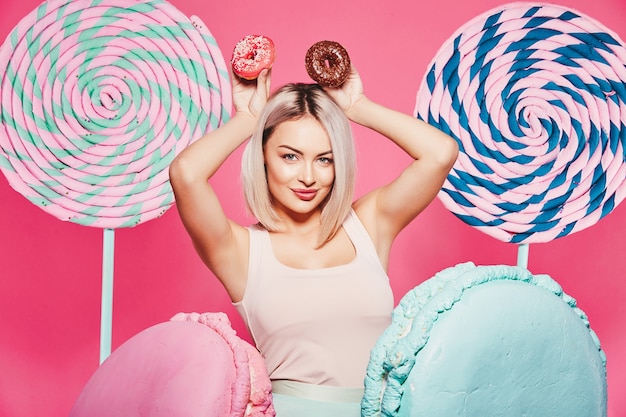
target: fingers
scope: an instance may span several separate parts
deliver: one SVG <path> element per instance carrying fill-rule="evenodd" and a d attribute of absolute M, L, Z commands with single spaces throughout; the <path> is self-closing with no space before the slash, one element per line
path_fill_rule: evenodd
<path fill-rule="evenodd" d="M 266 100 L 269 97 L 271 88 L 271 69 L 263 69 L 259 75 L 257 79 L 256 91 L 258 95 Z"/>
<path fill-rule="evenodd" d="M 239 85 L 241 81 L 240 77 L 236 75 L 232 69 L 231 67 L 230 72 L 230 78 L 233 89 Z"/>
<path fill-rule="evenodd" d="M 358 72 L 353 64 L 351 64 L 350 72 L 349 76 L 355 77 L 354 76 L 358 77 L 359 76 Z"/>

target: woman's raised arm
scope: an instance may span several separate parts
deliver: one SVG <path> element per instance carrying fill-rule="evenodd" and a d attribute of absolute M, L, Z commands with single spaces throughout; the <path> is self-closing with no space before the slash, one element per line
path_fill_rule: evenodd
<path fill-rule="evenodd" d="M 327 89 L 343 109 L 352 121 L 369 128 L 387 137 L 407 153 L 413 160 L 395 180 L 365 195 L 356 202 L 354 207 L 368 230 L 378 250 L 382 260 L 386 261 L 391 244 L 399 232 L 423 210 L 435 197 L 441 188 L 446 177 L 456 160 L 458 153 L 458 145 L 454 139 L 432 126 L 412 116 L 390 109 L 370 100 L 364 94 L 360 78 L 354 67 L 348 79 L 340 89 Z"/>
<path fill-rule="evenodd" d="M 228 122 L 194 142 L 185 149 L 174 159 L 169 169 L 170 181 L 174 191 L 178 211 L 184 225 L 193 242 L 195 248 L 203 261 L 220 280 L 233 300 L 239 300 L 243 294 L 247 267 L 248 234 L 244 228 L 228 219 L 217 196 L 210 184 L 209 180 L 229 156 L 234 151 L 252 135 L 257 116 L 267 101 L 270 87 L 270 76 L 268 70 L 264 70 L 255 82 L 243 82 L 233 75 L 233 98 L 235 114 Z"/>

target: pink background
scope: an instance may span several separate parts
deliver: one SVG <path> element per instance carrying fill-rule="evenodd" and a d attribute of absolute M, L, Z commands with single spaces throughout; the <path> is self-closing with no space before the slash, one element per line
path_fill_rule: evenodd
<path fill-rule="evenodd" d="M 0 416 L 66 416 L 84 384 L 98 366 L 101 280 L 102 230 L 62 222 L 43 212 L 9 187 L 4 176 L 0 177 Z M 346 46 L 365 83 L 367 94 L 373 99 L 411 114 L 417 90 L 428 64 L 443 42 L 459 27 L 472 18 L 506 2 L 495 0 L 380 1 L 324 0 L 303 3 L 290 0 L 263 1 L 209 1 L 173 0 L 173 4 L 187 15 L 199 15 L 213 32 L 227 59 L 235 42 L 244 34 L 263 33 L 273 38 L 279 50 L 274 70 L 274 86 L 290 81 L 308 81 L 303 64 L 305 50 L 317 40 L 334 39 Z M 113 341 L 114 348 L 141 330 L 169 318 L 179 311 L 226 311 L 241 336 L 250 339 L 224 291 L 197 258 L 179 220 L 175 207 L 160 218 L 134 228 L 116 230 Z M 626 224 L 626 203 L 593 227 L 550 243 L 531 245 L 529 267 L 533 273 L 547 273 L 557 280 L 587 314 L 608 358 L 609 417 L 626 416 L 626 327 L 626 240 L 623 236 Z M 410 289 L 442 269 L 467 260 L 480 264 L 516 264 L 516 246 L 496 241 L 459 221 L 437 199 L 398 239 L 391 257 L 390 273 L 397 300 Z M 393 178 L 407 161 L 405 156 L 383 139 L 357 127 L 360 177 L 358 183 L 358 194 Z M 626 3 L 622 0 L 562 0 L 559 4 L 574 8 L 596 19 L 626 39 Z M 227 211 L 237 220 L 247 222 L 238 184 L 240 149 L 213 181 Z M 21 19 L 39 4 L 38 0 L 2 1 L 0 12 L 0 40 L 4 38 Z"/>

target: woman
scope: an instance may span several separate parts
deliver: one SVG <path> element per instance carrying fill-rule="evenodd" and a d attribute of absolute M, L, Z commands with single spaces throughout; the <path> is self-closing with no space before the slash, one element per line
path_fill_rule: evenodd
<path fill-rule="evenodd" d="M 254 84 L 233 77 L 233 100 L 236 112 L 228 122 L 187 147 L 171 164 L 170 175 L 180 216 L 201 258 L 222 284 L 246 322 L 258 348 L 264 357 L 273 383 L 274 403 L 278 417 L 299 416 L 359 416 L 364 377 L 371 349 L 390 321 L 393 299 L 386 272 L 392 243 L 399 232 L 433 200 L 457 157 L 458 149 L 453 139 L 422 121 L 374 103 L 366 97 L 357 71 L 353 67 L 349 79 L 339 88 L 323 88 L 315 84 L 289 84 L 270 96 L 270 71 L 264 70 Z M 354 178 L 354 150 L 349 121 L 368 127 L 388 138 L 414 159 L 394 181 L 353 200 Z M 247 206 L 260 223 L 247 228 L 229 219 L 208 181 L 232 152 L 250 138 L 243 157 L 243 182 Z"/>

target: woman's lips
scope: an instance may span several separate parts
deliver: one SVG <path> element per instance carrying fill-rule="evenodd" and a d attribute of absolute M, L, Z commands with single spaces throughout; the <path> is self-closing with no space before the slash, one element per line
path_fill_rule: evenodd
<path fill-rule="evenodd" d="M 301 189 L 292 189 L 292 190 L 297 197 L 302 200 L 307 201 L 314 199 L 317 193 L 317 190 Z"/>

